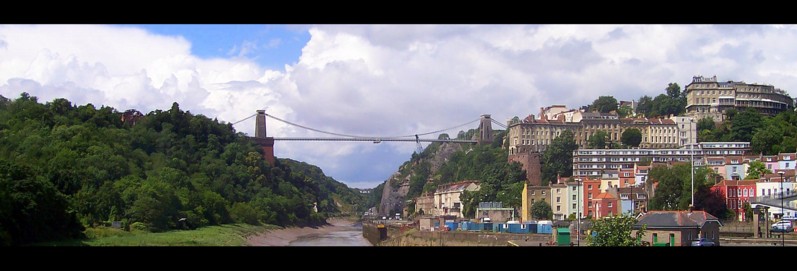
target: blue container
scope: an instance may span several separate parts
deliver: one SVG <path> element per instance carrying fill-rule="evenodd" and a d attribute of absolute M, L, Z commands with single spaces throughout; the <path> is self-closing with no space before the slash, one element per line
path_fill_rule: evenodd
<path fill-rule="evenodd" d="M 455 222 L 446 222 L 445 224 L 449 229 L 449 231 L 453 231 L 457 230 L 458 224 Z"/>
<path fill-rule="evenodd" d="M 530 232 L 529 225 L 530 224 L 522 223 L 524 224 L 520 224 L 519 232 L 518 233 L 524 234 L 528 234 Z"/>
<path fill-rule="evenodd" d="M 527 223 L 528 225 L 529 233 L 538 233 L 538 228 L 537 223 Z"/>
<path fill-rule="evenodd" d="M 466 231 L 470 229 L 471 222 L 467 221 L 463 221 L 460 226 L 462 231 Z"/>
<path fill-rule="evenodd" d="M 550 224 L 537 224 L 537 233 L 547 234 L 551 234 L 552 232 L 552 225 Z"/>
<path fill-rule="evenodd" d="M 521 224 L 508 224 L 508 232 L 511 233 L 521 233 Z"/>
<path fill-rule="evenodd" d="M 483 223 L 482 230 L 488 231 L 492 231 L 493 229 L 493 223 L 489 222 L 491 223 Z"/>
<path fill-rule="evenodd" d="M 493 226 L 493 232 L 499 233 L 500 232 L 504 232 L 504 224 L 498 223 L 494 223 Z"/>

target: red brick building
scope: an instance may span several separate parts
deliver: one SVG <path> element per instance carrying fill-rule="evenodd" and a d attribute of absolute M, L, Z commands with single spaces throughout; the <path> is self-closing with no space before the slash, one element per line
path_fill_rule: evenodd
<path fill-rule="evenodd" d="M 743 208 L 745 202 L 749 203 L 756 195 L 756 180 L 723 180 L 715 185 L 710 189 L 713 191 L 719 191 L 725 201 L 727 208 L 735 212 L 738 218 L 743 221 L 745 218 L 745 212 Z"/>
<path fill-rule="evenodd" d="M 594 210 L 593 217 L 597 219 L 602 217 L 613 216 L 619 214 L 619 203 L 617 198 L 609 193 L 605 192 L 599 194 L 591 200 L 590 205 L 588 205 L 591 209 L 589 210 Z"/>
<path fill-rule="evenodd" d="M 632 187 L 635 185 L 635 172 L 634 168 L 621 168 L 618 175 L 619 181 L 619 187 L 621 188 Z"/>
<path fill-rule="evenodd" d="M 591 205 L 592 199 L 596 197 L 601 193 L 600 189 L 601 179 L 595 179 L 583 178 L 583 191 L 584 195 L 582 195 L 584 209 L 583 210 L 585 215 L 594 217 L 596 213 L 595 211 L 595 207 Z"/>

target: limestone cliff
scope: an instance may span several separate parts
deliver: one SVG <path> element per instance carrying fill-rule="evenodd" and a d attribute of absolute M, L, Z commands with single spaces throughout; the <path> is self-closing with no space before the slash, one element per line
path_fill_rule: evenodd
<path fill-rule="evenodd" d="M 409 193 L 413 176 L 420 174 L 424 167 L 428 165 L 429 174 L 423 174 L 430 177 L 435 176 L 442 165 L 456 152 L 470 147 L 470 145 L 454 143 L 433 143 L 426 148 L 421 155 L 413 156 L 413 159 L 404 163 L 399 169 L 387 179 L 382 192 L 382 197 L 378 209 L 379 214 L 384 216 L 389 215 L 395 215 L 395 213 L 401 213 L 406 204 L 408 191 Z M 426 184 L 426 180 L 422 180 L 420 187 Z"/>

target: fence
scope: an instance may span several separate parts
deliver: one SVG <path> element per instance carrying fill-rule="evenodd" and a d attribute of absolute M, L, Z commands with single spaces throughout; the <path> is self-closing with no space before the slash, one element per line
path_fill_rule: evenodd
<path fill-rule="evenodd" d="M 753 231 L 753 223 L 749 222 L 737 222 L 733 221 L 735 222 L 724 222 L 722 227 L 720 227 L 720 232 L 735 233 L 752 233 Z"/>

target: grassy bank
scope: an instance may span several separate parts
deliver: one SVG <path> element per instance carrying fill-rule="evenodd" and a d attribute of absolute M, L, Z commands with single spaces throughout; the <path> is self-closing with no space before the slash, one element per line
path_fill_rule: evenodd
<path fill-rule="evenodd" d="M 245 224 L 229 224 L 227 225 L 202 227 L 195 230 L 183 230 L 154 233 L 139 231 L 135 231 L 129 232 L 117 229 L 109 228 L 91 228 L 86 230 L 85 233 L 88 239 L 82 240 L 74 240 L 36 244 L 42 246 L 247 246 L 246 237 L 250 235 L 262 232 L 267 230 L 281 228 L 273 225 L 256 226 Z"/>

